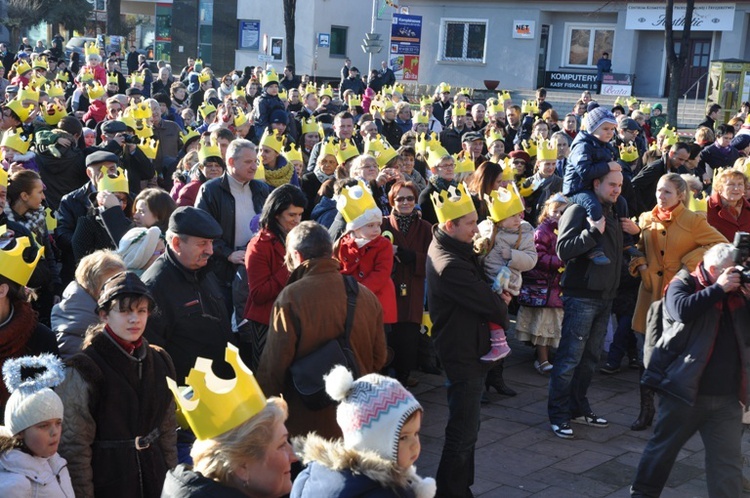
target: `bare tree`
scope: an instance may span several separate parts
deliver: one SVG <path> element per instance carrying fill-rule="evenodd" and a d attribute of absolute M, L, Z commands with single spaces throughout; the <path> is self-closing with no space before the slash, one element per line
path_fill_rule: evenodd
<path fill-rule="evenodd" d="M 48 0 L 7 0 L 7 17 L 1 21 L 10 31 L 11 45 L 20 42 L 22 30 L 32 27 L 39 23 L 48 7 Z"/>
<path fill-rule="evenodd" d="M 665 44 L 670 80 L 668 95 L 668 113 L 667 118 L 670 125 L 676 128 L 677 120 L 680 88 L 682 73 L 689 55 L 689 42 L 694 6 L 694 0 L 687 0 L 681 40 L 679 42 L 679 53 L 675 49 L 675 39 L 673 27 L 673 18 L 674 0 L 666 0 L 665 25 Z"/>
<path fill-rule="evenodd" d="M 295 66 L 295 46 L 294 48 L 295 40 L 296 22 L 295 20 L 297 0 L 283 0 L 285 31 L 286 55 L 286 60 L 288 65 Z"/>
<path fill-rule="evenodd" d="M 120 22 L 121 0 L 107 0 L 106 4 L 107 14 L 107 35 L 123 35 Z"/>

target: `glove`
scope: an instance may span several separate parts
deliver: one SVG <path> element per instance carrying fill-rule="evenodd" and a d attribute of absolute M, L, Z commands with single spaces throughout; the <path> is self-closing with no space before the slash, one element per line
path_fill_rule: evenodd
<path fill-rule="evenodd" d="M 396 255 L 403 264 L 410 264 L 416 261 L 416 255 L 415 251 L 405 249 L 399 246 L 397 250 Z"/>
<path fill-rule="evenodd" d="M 492 290 L 496 292 L 500 292 L 506 288 L 510 280 L 511 275 L 511 271 L 509 267 L 503 266 L 498 273 L 498 274 L 493 281 Z"/>

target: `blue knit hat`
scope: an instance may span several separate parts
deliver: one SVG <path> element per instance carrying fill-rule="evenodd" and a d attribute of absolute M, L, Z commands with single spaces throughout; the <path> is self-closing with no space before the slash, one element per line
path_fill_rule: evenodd
<path fill-rule="evenodd" d="M 617 122 L 613 114 L 608 110 L 602 107 L 597 107 L 586 114 L 585 126 L 587 133 L 593 133 L 602 125 L 606 123 L 610 123 L 616 126 Z"/>

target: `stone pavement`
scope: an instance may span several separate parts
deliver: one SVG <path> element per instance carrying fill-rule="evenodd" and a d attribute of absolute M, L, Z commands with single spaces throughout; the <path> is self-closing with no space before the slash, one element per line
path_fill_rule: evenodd
<path fill-rule="evenodd" d="M 575 440 L 563 440 L 551 433 L 546 410 L 548 377 L 538 374 L 533 367 L 533 349 L 514 340 L 511 333 L 509 337 L 513 353 L 506 359 L 505 381 L 519 393 L 514 397 L 501 396 L 493 391 L 490 395 L 491 403 L 482 407 L 482 419 L 475 457 L 475 483 L 472 489 L 476 497 L 551 497 L 555 498 L 606 497 L 626 497 L 643 449 L 653 430 L 634 432 L 628 429 L 639 413 L 638 372 L 625 367 L 620 373 L 608 376 L 596 373 L 589 391 L 589 398 L 595 413 L 609 419 L 609 428 L 600 429 L 574 424 Z M 439 462 L 448 410 L 443 377 L 417 373 L 420 383 L 413 390 L 425 410 L 421 433 L 422 452 L 417 463 L 419 475 L 434 476 Z M 704 452 L 700 437 L 696 435 L 688 442 L 680 453 L 663 494 L 663 498 L 707 497 L 704 469 Z M 750 455 L 750 442 L 743 435 L 743 452 L 747 462 Z"/>

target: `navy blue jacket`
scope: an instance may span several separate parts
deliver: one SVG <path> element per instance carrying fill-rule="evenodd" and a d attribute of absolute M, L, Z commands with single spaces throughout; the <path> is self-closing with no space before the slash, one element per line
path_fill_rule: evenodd
<path fill-rule="evenodd" d="M 615 161 L 616 155 L 615 147 L 608 143 L 604 143 L 586 131 L 580 131 L 574 139 L 565 169 L 562 193 L 567 196 L 572 195 L 592 187 L 593 180 L 602 177 L 610 171 L 608 162 Z"/>

